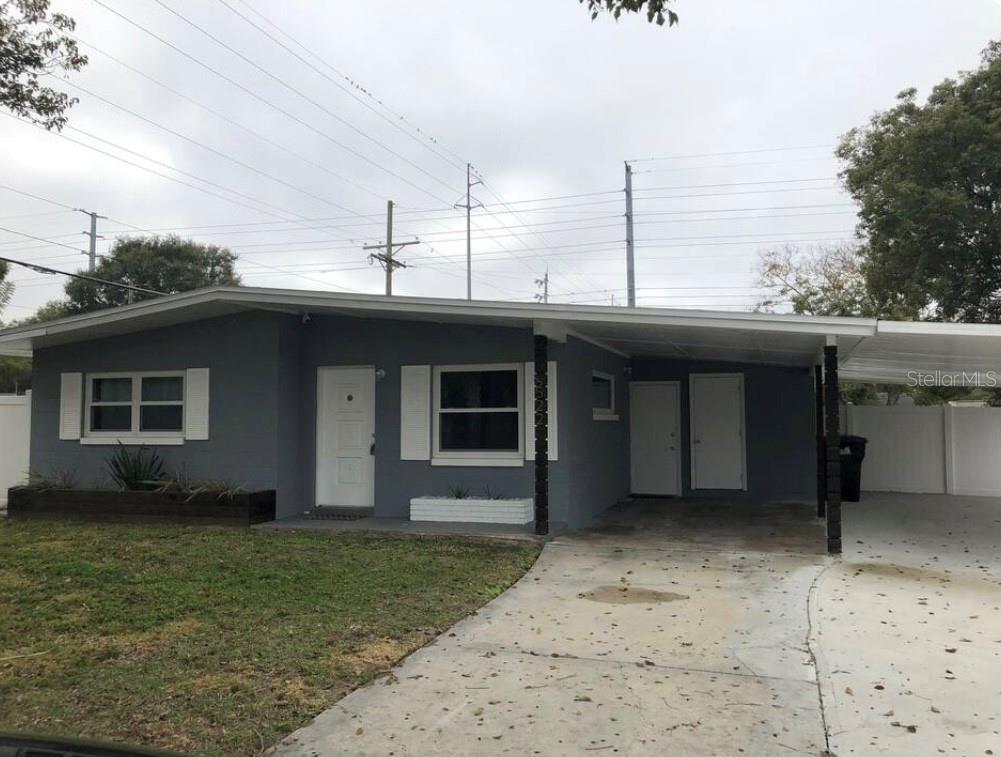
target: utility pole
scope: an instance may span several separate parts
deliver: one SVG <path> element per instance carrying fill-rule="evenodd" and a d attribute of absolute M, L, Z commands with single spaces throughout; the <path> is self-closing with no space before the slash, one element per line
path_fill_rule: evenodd
<path fill-rule="evenodd" d="M 547 266 L 544 276 L 540 279 L 535 279 L 535 284 L 540 287 L 542 287 L 542 292 L 534 294 L 537 302 L 548 303 L 549 272 Z"/>
<path fill-rule="evenodd" d="M 627 270 L 627 285 L 628 307 L 636 307 L 636 301 L 634 255 L 633 210 L 632 179 L 632 168 L 627 160 L 625 166 L 625 192 L 626 214 L 626 238 Z"/>
<path fill-rule="evenodd" d="M 386 245 L 376 244 L 363 246 L 363 250 L 382 250 L 377 253 L 370 253 L 369 259 L 378 261 L 384 267 L 386 274 L 385 292 L 386 296 L 392 296 L 392 281 L 393 271 L 397 268 L 407 268 L 406 264 L 395 259 L 393 254 L 403 247 L 420 243 L 419 240 L 398 243 L 394 250 L 393 235 L 393 210 L 394 204 L 392 200 L 387 200 Z"/>
<path fill-rule="evenodd" d="M 106 219 L 106 217 L 98 214 L 97 212 L 80 209 L 74 209 L 90 217 L 90 230 L 81 232 L 89 237 L 89 250 L 88 254 L 89 260 L 88 271 L 94 274 L 96 267 L 96 243 L 98 239 L 103 239 L 104 237 L 97 234 L 97 219 Z"/>
<path fill-rule="evenodd" d="M 466 210 L 466 246 L 467 270 L 466 274 L 467 284 L 467 300 L 472 300 L 471 279 L 471 210 L 476 207 L 482 207 L 482 203 L 476 201 L 474 205 L 471 195 L 471 191 L 472 187 L 478 184 L 483 184 L 481 179 L 472 180 L 471 164 L 467 163 L 467 177 L 466 185 L 467 189 L 466 194 L 465 204 L 459 203 L 455 203 L 454 207 Z"/>

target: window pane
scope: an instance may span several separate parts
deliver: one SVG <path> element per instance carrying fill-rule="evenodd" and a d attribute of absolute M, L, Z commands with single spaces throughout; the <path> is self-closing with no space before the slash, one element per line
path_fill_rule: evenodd
<path fill-rule="evenodd" d="M 517 412 L 505 412 L 501 413 L 440 413 L 440 450 L 445 451 L 517 451 L 519 446 L 519 417 Z"/>
<path fill-rule="evenodd" d="M 132 399 L 132 378 L 94 378 L 93 382 L 92 397 L 94 402 L 130 402 Z"/>
<path fill-rule="evenodd" d="M 91 406 L 91 431 L 131 431 L 132 423 L 132 405 L 105 405 L 105 406 Z"/>
<path fill-rule="evenodd" d="M 514 369 L 498 371 L 462 371 L 441 373 L 441 408 L 485 408 L 518 407 L 518 373 Z"/>
<path fill-rule="evenodd" d="M 597 409 L 612 410 L 612 382 L 607 378 L 596 376 L 592 376 L 592 408 Z"/>
<path fill-rule="evenodd" d="M 145 405 L 140 407 L 140 431 L 181 431 L 183 420 L 183 405 Z"/>
<path fill-rule="evenodd" d="M 179 375 L 170 377 L 143 377 L 141 389 L 142 401 L 181 401 L 183 397 L 183 380 Z"/>

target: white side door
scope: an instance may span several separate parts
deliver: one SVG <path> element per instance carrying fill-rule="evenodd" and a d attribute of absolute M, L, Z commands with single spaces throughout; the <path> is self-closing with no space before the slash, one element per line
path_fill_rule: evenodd
<path fill-rule="evenodd" d="M 744 422 L 744 374 L 691 374 L 689 378 L 690 404 L 692 489 L 746 490 Z"/>
<path fill-rule="evenodd" d="M 359 507 L 374 507 L 374 438 L 375 422 L 374 411 L 375 373 L 373 367 L 332 368 L 322 367 L 318 369 L 317 408 L 316 506 Z"/>
<path fill-rule="evenodd" d="M 681 495 L 680 468 L 680 390 L 678 382 L 635 382 L 630 384 L 630 416 L 631 490 L 632 494 L 655 495 Z"/>

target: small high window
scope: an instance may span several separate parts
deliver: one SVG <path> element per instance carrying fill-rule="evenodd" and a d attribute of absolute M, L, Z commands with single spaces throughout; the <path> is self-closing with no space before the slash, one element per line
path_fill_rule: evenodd
<path fill-rule="evenodd" d="M 613 375 L 593 370 L 591 380 L 591 399 L 593 418 L 597 420 L 612 420 L 617 419 L 615 412 L 615 381 Z"/>

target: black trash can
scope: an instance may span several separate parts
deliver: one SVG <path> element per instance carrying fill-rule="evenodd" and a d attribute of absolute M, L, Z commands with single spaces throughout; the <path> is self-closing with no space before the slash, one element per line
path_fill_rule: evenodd
<path fill-rule="evenodd" d="M 840 439 L 841 491 L 841 501 L 858 502 L 860 498 L 861 464 L 865 456 L 867 438 L 851 435 L 842 435 Z"/>

